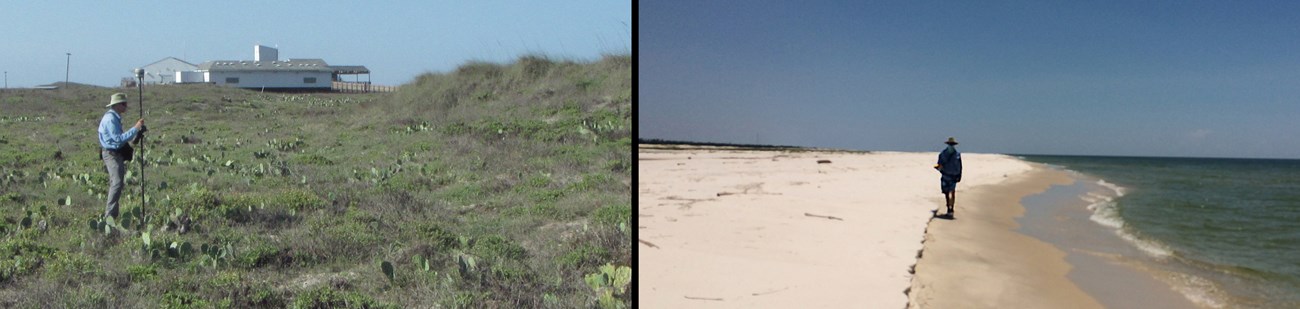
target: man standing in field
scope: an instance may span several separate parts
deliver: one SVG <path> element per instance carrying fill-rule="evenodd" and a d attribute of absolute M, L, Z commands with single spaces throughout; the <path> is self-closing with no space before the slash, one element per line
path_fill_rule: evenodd
<path fill-rule="evenodd" d="M 954 147 L 958 144 L 953 137 L 949 137 L 945 144 L 949 145 L 938 155 L 938 163 L 933 167 L 941 173 L 941 190 L 945 197 L 948 217 L 953 217 L 954 213 L 955 195 L 955 189 L 957 182 L 961 182 L 962 164 L 960 153 Z"/>
<path fill-rule="evenodd" d="M 124 183 L 124 178 L 126 167 L 124 162 L 130 159 L 131 155 L 127 153 L 128 143 L 135 138 L 142 129 L 144 119 L 139 119 L 131 129 L 123 131 L 121 123 L 121 114 L 126 112 L 128 107 L 126 95 L 122 93 L 114 93 L 110 99 L 110 103 L 106 107 L 110 108 L 103 117 L 98 128 L 98 134 L 102 157 L 109 175 L 109 184 L 107 202 L 104 216 L 117 218 L 119 210 L 119 200 Z"/>

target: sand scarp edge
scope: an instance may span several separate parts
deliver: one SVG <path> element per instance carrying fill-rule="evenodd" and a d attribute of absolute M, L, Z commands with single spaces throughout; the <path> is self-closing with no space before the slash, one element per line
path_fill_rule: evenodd
<path fill-rule="evenodd" d="M 911 276 L 909 285 L 902 293 L 908 296 L 908 301 L 905 305 L 905 309 L 910 308 L 914 308 L 914 304 L 917 303 L 915 298 L 917 296 L 911 293 L 916 290 L 917 279 L 916 281 L 916 268 L 920 261 L 923 257 L 925 249 L 925 244 L 929 238 L 928 230 L 930 226 L 930 224 L 934 222 L 935 217 L 933 216 L 927 220 L 926 227 L 924 230 L 921 242 L 922 246 L 918 251 L 916 257 L 917 257 L 917 261 L 909 266 L 908 272 Z"/>

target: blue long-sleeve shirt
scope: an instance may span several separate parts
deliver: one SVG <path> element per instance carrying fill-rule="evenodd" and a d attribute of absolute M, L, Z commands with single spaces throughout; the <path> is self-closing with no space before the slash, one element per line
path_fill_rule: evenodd
<path fill-rule="evenodd" d="M 962 164 L 960 154 L 954 147 L 950 145 L 939 154 L 937 165 L 938 163 L 940 166 L 940 171 L 944 176 L 948 176 L 957 181 L 960 181 L 962 172 Z"/>
<path fill-rule="evenodd" d="M 98 129 L 99 140 L 101 147 L 111 150 L 116 150 L 120 148 L 128 142 L 135 138 L 137 134 L 137 129 L 133 127 L 123 133 L 120 115 L 115 111 L 109 110 L 102 119 Z"/>

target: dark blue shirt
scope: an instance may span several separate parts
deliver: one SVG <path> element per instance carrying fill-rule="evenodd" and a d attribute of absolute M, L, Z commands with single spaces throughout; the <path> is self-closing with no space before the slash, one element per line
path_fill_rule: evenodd
<path fill-rule="evenodd" d="M 949 145 L 946 149 L 942 151 L 939 155 L 937 164 L 940 164 L 940 171 L 943 176 L 949 177 L 956 181 L 960 181 L 962 172 L 962 163 L 960 153 L 953 146 Z"/>

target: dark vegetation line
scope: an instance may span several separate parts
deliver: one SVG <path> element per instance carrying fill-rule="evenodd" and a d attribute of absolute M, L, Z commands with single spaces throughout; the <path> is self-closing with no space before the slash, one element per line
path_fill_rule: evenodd
<path fill-rule="evenodd" d="M 700 146 L 730 147 L 748 149 L 763 149 L 767 150 L 780 149 L 809 149 L 811 148 L 799 146 L 775 145 L 753 144 L 725 143 L 713 142 L 702 142 L 684 141 L 657 139 L 642 139 L 638 138 L 637 143 L 639 144 L 654 145 L 677 145 Z"/>

